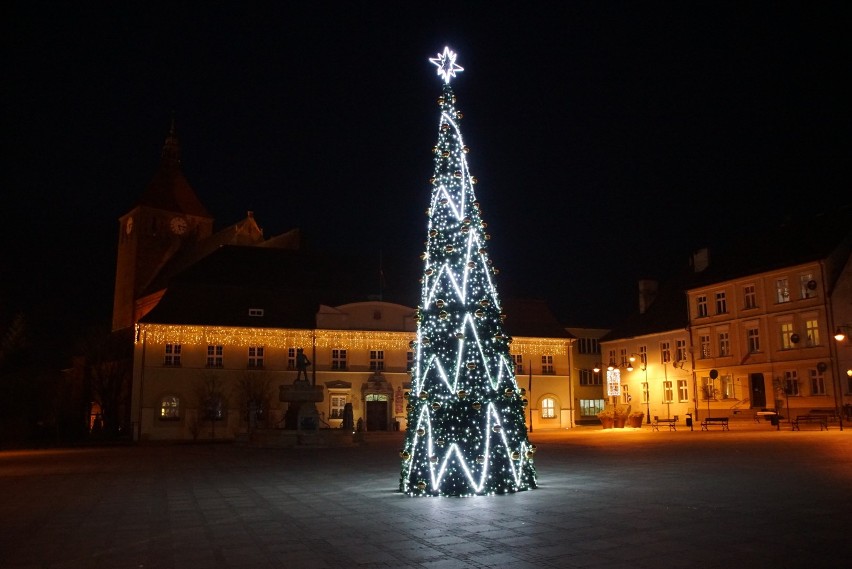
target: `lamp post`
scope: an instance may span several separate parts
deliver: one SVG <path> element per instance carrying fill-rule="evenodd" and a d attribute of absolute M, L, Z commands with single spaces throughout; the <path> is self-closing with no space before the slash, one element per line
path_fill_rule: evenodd
<path fill-rule="evenodd" d="M 646 407 L 646 424 L 651 424 L 650 413 L 650 396 L 648 388 L 647 367 L 647 362 L 643 353 L 639 355 L 641 369 L 644 373 L 643 396 Z M 630 372 L 634 371 L 633 361 L 634 363 L 636 360 L 636 354 L 631 354 L 629 357 L 629 362 L 627 368 Z"/>
<path fill-rule="evenodd" d="M 836 342 L 832 347 L 831 353 L 831 358 L 834 362 L 832 374 L 836 377 L 833 388 L 836 408 L 838 415 L 839 429 L 843 431 L 843 412 L 842 389 L 842 383 L 840 373 L 840 366 L 838 348 L 838 344 L 847 340 L 846 330 L 852 330 L 852 326 L 843 324 L 837 327 L 835 331 L 834 338 Z M 852 376 L 852 370 L 847 370 L 847 375 Z"/>

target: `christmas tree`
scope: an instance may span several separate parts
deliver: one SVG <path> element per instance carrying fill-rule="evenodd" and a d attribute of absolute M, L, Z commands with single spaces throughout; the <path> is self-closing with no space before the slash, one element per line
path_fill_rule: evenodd
<path fill-rule="evenodd" d="M 529 442 L 525 422 L 525 391 L 517 386 L 509 346 L 512 340 L 503 333 L 503 315 L 495 283 L 497 271 L 489 257 L 486 244 L 490 238 L 473 187 L 477 180 L 470 175 L 466 158 L 469 150 L 463 143 L 459 125 L 462 118 L 450 82 L 462 68 L 456 64 L 456 54 L 447 48 L 431 60 L 443 79 L 437 144 L 434 148 L 434 170 L 428 221 L 421 299 L 417 314 L 417 336 L 411 347 L 417 351 L 408 403 L 407 426 L 401 464 L 400 491 L 415 496 L 459 496 L 499 494 L 536 488 L 536 475 L 533 463 L 534 446 Z"/>

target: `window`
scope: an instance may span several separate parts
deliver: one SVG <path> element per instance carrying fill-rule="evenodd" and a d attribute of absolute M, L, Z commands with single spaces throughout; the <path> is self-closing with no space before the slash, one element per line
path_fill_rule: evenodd
<path fill-rule="evenodd" d="M 167 343 L 165 346 L 165 352 L 164 365 L 169 366 L 181 366 L 181 354 L 182 348 L 181 344 L 173 344 Z"/>
<path fill-rule="evenodd" d="M 709 334 L 703 334 L 699 336 L 699 358 L 702 359 L 711 358 L 711 343 Z"/>
<path fill-rule="evenodd" d="M 680 362 L 688 360 L 687 359 L 686 341 L 681 339 L 676 340 L 676 350 L 675 348 L 676 361 Z"/>
<path fill-rule="evenodd" d="M 180 401 L 178 397 L 174 396 L 166 396 L 161 399 L 160 408 L 160 420 L 178 420 L 180 417 Z"/>
<path fill-rule="evenodd" d="M 595 416 L 604 409 L 605 403 L 603 399 L 580 399 L 580 410 L 581 416 L 588 417 L 593 417 Z"/>
<path fill-rule="evenodd" d="M 384 370 L 384 350 L 370 350 L 370 360 L 369 369 L 372 371 L 379 371 Z"/>
<path fill-rule="evenodd" d="M 816 292 L 817 284 L 811 273 L 808 273 L 800 275 L 800 298 L 805 299 L 816 297 Z"/>
<path fill-rule="evenodd" d="M 697 317 L 708 317 L 708 312 L 707 295 L 700 295 L 696 297 L 696 307 Z"/>
<path fill-rule="evenodd" d="M 808 347 L 812 347 L 820 345 L 819 328 L 818 321 L 814 319 L 806 319 L 805 323 L 806 335 L 806 344 Z"/>
<path fill-rule="evenodd" d="M 609 349 L 609 358 L 607 362 L 609 364 L 615 366 L 616 364 L 616 351 L 615 349 L 611 349 L 610 351 Z"/>
<path fill-rule="evenodd" d="M 619 358 L 620 364 L 618 364 L 622 367 L 626 367 L 628 362 L 628 356 L 627 351 L 625 348 L 621 348 L 619 354 L 620 360 Z"/>
<path fill-rule="evenodd" d="M 332 349 L 332 370 L 343 370 L 347 369 L 347 350 L 343 349 Z"/>
<path fill-rule="evenodd" d="M 719 357 L 726 357 L 730 355 L 730 341 L 729 332 L 725 331 L 718 333 L 719 349 Z"/>
<path fill-rule="evenodd" d="M 639 347 L 639 357 L 642 369 L 647 370 L 648 358 L 647 346 L 643 345 Z"/>
<path fill-rule="evenodd" d="M 759 329 L 755 327 L 747 328 L 747 347 L 749 353 L 756 353 L 760 351 L 760 340 Z"/>
<path fill-rule="evenodd" d="M 223 346 L 219 345 L 207 345 L 207 356 L 206 367 L 212 367 L 219 368 L 223 367 Z"/>
<path fill-rule="evenodd" d="M 513 354 L 512 357 L 514 361 L 515 371 L 515 375 L 523 375 L 524 371 L 523 362 L 523 354 Z"/>
<path fill-rule="evenodd" d="M 755 286 L 752 284 L 743 286 L 743 293 L 744 309 L 752 309 L 757 308 L 757 299 Z"/>
<path fill-rule="evenodd" d="M 817 369 L 810 369 L 808 370 L 810 381 L 811 395 L 826 395 L 824 374 Z"/>
<path fill-rule="evenodd" d="M 646 404 L 650 402 L 650 397 L 649 384 L 648 382 L 644 382 L 640 385 L 642 386 L 642 403 Z"/>
<path fill-rule="evenodd" d="M 583 354 L 596 354 L 600 353 L 600 347 L 597 339 L 589 338 L 578 338 L 577 343 L 578 353 Z"/>
<path fill-rule="evenodd" d="M 582 386 L 598 386 L 602 385 L 602 377 L 600 373 L 596 373 L 590 369 L 579 369 L 579 384 Z"/>
<path fill-rule="evenodd" d="M 264 309 L 260 308 L 249 308 L 248 313 L 249 317 L 263 317 L 264 315 Z"/>
<path fill-rule="evenodd" d="M 250 346 L 248 349 L 248 367 L 253 368 L 264 368 L 264 346 Z"/>
<path fill-rule="evenodd" d="M 735 398 L 734 389 L 734 384 L 732 376 L 728 375 L 720 376 L 720 387 L 721 395 L 722 399 L 731 399 Z"/>
<path fill-rule="evenodd" d="M 787 277 L 777 279 L 775 284 L 776 292 L 776 303 L 785 303 L 790 301 L 789 285 Z"/>
<path fill-rule="evenodd" d="M 715 293 L 716 315 L 728 313 L 727 306 L 727 302 L 726 295 L 725 291 Z"/>
<path fill-rule="evenodd" d="M 342 394 L 330 394 L 330 400 L 329 419 L 342 419 L 346 402 L 346 395 Z"/>
<path fill-rule="evenodd" d="M 664 381 L 663 383 L 664 399 L 664 403 L 671 403 L 673 400 L 673 381 Z"/>
<path fill-rule="evenodd" d="M 799 396 L 800 394 L 798 378 L 798 374 L 796 370 L 789 370 L 785 372 L 785 393 L 789 396 Z"/>
<path fill-rule="evenodd" d="M 622 384 L 621 388 L 622 396 L 622 401 L 624 404 L 628 404 L 632 401 L 632 397 L 629 393 L 629 385 L 627 384 Z"/>
<path fill-rule="evenodd" d="M 541 402 L 541 419 L 552 419 L 556 417 L 555 408 L 555 400 L 550 397 L 544 397 Z"/>
<path fill-rule="evenodd" d="M 671 349 L 670 342 L 666 341 L 666 342 L 660 342 L 661 363 L 665 364 L 671 361 Z"/>
<path fill-rule="evenodd" d="M 414 353 L 413 351 L 408 351 L 406 355 L 407 359 L 407 365 L 406 369 L 407 371 L 411 371 L 414 367 L 415 364 Z"/>
<path fill-rule="evenodd" d="M 716 400 L 716 391 L 713 379 L 708 376 L 702 377 L 702 398 L 705 400 Z"/>
<path fill-rule="evenodd" d="M 686 379 L 681 379 L 677 381 L 678 399 L 681 402 L 685 402 L 689 400 L 689 396 L 688 383 Z"/>
<path fill-rule="evenodd" d="M 781 349 L 791 349 L 795 347 L 792 338 L 794 333 L 793 326 L 792 322 L 783 322 L 780 324 L 781 344 Z"/>
<path fill-rule="evenodd" d="M 288 348 L 287 365 L 288 370 L 292 370 L 296 369 L 297 348 L 293 347 Z"/>
<path fill-rule="evenodd" d="M 541 355 L 542 369 L 542 374 L 554 374 L 555 372 L 553 362 L 553 355 Z"/>

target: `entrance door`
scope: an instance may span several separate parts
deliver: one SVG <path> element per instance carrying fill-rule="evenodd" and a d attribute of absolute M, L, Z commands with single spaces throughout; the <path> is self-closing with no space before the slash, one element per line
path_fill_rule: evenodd
<path fill-rule="evenodd" d="M 763 374 L 759 373 L 750 374 L 751 396 L 751 407 L 756 408 L 766 408 L 765 382 Z"/>
<path fill-rule="evenodd" d="M 373 401 L 369 400 L 366 401 L 367 421 L 367 431 L 388 431 L 388 404 L 387 400 L 381 401 Z"/>

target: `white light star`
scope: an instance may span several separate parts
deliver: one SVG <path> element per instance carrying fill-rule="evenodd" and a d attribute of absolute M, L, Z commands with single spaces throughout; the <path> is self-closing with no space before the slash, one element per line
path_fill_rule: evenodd
<path fill-rule="evenodd" d="M 455 63 L 457 54 L 449 49 L 449 47 L 445 47 L 443 53 L 439 53 L 436 58 L 430 58 L 429 61 L 438 67 L 437 74 L 443 78 L 445 83 L 449 83 L 451 77 L 455 77 L 457 72 L 463 71 L 463 68 Z"/>

